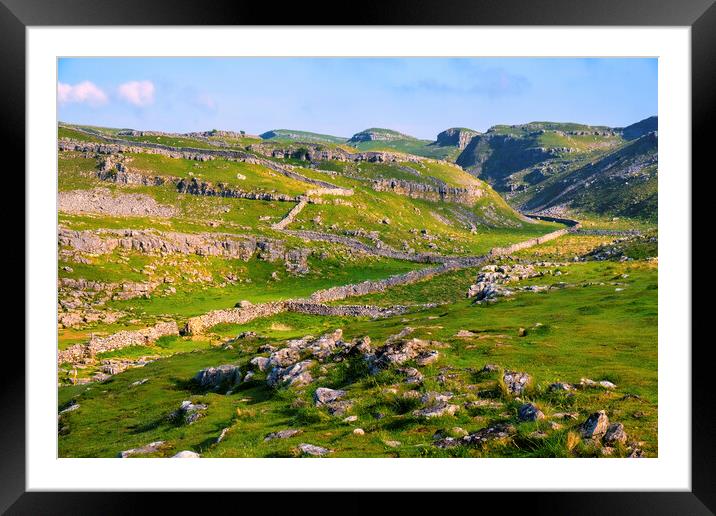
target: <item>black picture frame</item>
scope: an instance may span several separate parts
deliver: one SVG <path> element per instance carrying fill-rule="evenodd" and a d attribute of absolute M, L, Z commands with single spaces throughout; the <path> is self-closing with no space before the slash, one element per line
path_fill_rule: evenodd
<path fill-rule="evenodd" d="M 716 113 L 716 5 L 713 0 L 482 0 L 402 1 L 378 2 L 368 0 L 341 13 L 341 4 L 325 2 L 270 3 L 217 1 L 206 3 L 178 0 L 0 0 L 0 57 L 3 73 L 0 82 L 3 142 L 19 160 L 18 167 L 24 167 L 25 131 L 25 31 L 28 26 L 139 25 L 422 25 L 687 26 L 691 28 L 692 132 L 692 168 L 707 166 L 716 133 L 711 117 Z M 692 492 L 657 492 L 519 493 L 479 494 L 484 498 L 497 498 L 508 507 L 550 514 L 713 514 L 716 509 L 716 460 L 712 389 L 713 365 L 708 359 L 709 339 L 692 344 Z M 149 504 L 139 493 L 25 493 L 25 352 L 19 345 L 6 343 L 3 361 L 14 366 L 0 373 L 0 405 L 2 412 L 0 427 L 0 510 L 12 514 L 110 514 L 132 512 Z M 180 506 L 186 509 L 191 498 L 184 493 L 158 494 L 164 511 L 169 512 Z M 220 509 L 231 494 L 212 493 L 212 505 Z M 350 510 L 372 509 L 368 502 L 355 502 Z M 688 349 L 689 343 L 671 343 Z M 411 499 L 422 504 L 423 495 Z M 683 279 L 691 284 L 690 275 Z"/>

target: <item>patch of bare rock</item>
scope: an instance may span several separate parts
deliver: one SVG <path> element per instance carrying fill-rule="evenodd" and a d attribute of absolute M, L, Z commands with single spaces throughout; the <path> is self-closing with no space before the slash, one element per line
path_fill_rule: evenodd
<path fill-rule="evenodd" d="M 175 208 L 159 204 L 155 199 L 145 194 L 116 194 L 105 188 L 96 188 L 89 190 L 60 191 L 58 195 L 58 210 L 65 213 L 76 214 L 97 214 L 121 217 L 134 216 L 169 218 L 176 214 Z"/>
<path fill-rule="evenodd" d="M 499 297 L 510 296 L 514 294 L 515 289 L 508 288 L 507 284 L 538 276 L 543 276 L 542 272 L 537 270 L 531 265 L 513 264 L 515 265 L 497 265 L 494 264 L 483 267 L 476 279 L 476 283 L 470 286 L 467 293 L 467 298 L 474 298 L 476 303 L 480 303 L 493 301 Z M 536 290 L 545 289 L 549 287 L 526 287 L 530 290 Z"/>

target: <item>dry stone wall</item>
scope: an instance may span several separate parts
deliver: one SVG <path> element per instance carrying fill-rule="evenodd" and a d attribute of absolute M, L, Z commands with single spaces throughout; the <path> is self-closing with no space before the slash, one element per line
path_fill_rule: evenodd
<path fill-rule="evenodd" d="M 445 258 L 437 254 L 425 253 L 407 253 L 396 250 L 384 244 L 380 247 L 372 246 L 366 244 L 356 239 L 345 236 L 306 230 L 285 230 L 285 233 L 308 240 L 315 241 L 321 241 L 339 244 L 355 250 L 376 256 L 391 258 L 421 263 L 436 263 L 444 261 Z"/>
<path fill-rule="evenodd" d="M 161 322 L 152 327 L 133 331 L 121 331 L 106 337 L 99 337 L 93 336 L 88 343 L 74 345 L 64 350 L 58 351 L 58 364 L 71 362 L 76 363 L 93 360 L 96 354 L 112 351 L 131 346 L 151 344 L 162 336 L 178 335 L 178 325 L 173 321 L 169 322 Z"/>

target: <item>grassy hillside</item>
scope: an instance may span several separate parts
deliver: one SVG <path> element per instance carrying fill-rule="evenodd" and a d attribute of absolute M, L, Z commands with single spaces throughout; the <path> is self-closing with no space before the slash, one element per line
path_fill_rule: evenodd
<path fill-rule="evenodd" d="M 657 117 L 652 117 L 623 128 L 614 128 L 568 123 L 538 122 L 514 126 L 500 125 L 493 127 L 485 133 L 474 137 L 456 160 L 459 165 L 488 182 L 513 205 L 529 211 L 541 209 L 574 210 L 597 215 L 629 216 L 655 221 L 657 200 L 656 183 L 657 153 L 656 137 Z"/>
<path fill-rule="evenodd" d="M 346 142 L 347 138 L 310 132 L 286 129 L 276 129 L 260 134 L 261 138 L 265 140 L 273 140 L 283 142 L 294 142 L 327 143 L 342 144 Z"/>
<path fill-rule="evenodd" d="M 657 139 L 655 133 L 649 133 L 612 151 L 593 161 L 549 178 L 534 189 L 524 207 L 529 210 L 544 209 L 559 205 L 565 205 L 573 209 L 592 213 L 642 218 L 656 221 L 658 200 Z"/>
<path fill-rule="evenodd" d="M 265 156 L 249 138 L 224 131 L 191 135 L 139 135 L 105 128 L 62 126 L 58 137 L 97 143 L 107 137 L 196 148 L 201 144 L 242 149 L 229 158 L 144 149 L 105 155 L 106 149 L 58 152 L 58 454 L 60 457 L 116 457 L 120 452 L 162 441 L 138 457 L 170 457 L 183 449 L 211 457 L 300 457 L 302 443 L 326 448 L 327 457 L 657 457 L 657 235 L 649 230 L 653 223 L 634 223 L 625 210 L 635 205 L 614 185 L 614 200 L 583 195 L 591 189 L 561 193 L 578 210 L 616 210 L 626 215 L 618 221 L 595 216 L 584 223 L 593 233 L 575 232 L 506 256 L 489 255 L 491 249 L 529 240 L 565 227 L 557 223 L 526 220 L 484 179 L 451 163 L 408 155 L 401 162 L 314 160 Z M 619 143 L 599 155 L 585 142 L 584 161 L 565 169 L 565 175 L 543 181 L 547 200 L 556 200 L 547 188 L 593 181 L 593 176 L 655 184 L 656 135 Z M 304 386 L 273 386 L 267 380 L 272 373 L 257 365 L 277 349 L 290 358 L 309 362 L 311 380 Z M 241 324 L 220 314 L 243 315 L 274 302 L 307 298 L 333 287 L 346 294 L 308 305 L 304 310 L 263 313 Z M 604 410 L 629 436 L 616 444 L 583 436 L 581 425 L 593 412 Z M 199 370 L 220 365 L 238 366 L 242 382 L 228 388 L 201 387 L 193 379 Z M 288 349 L 290 340 L 342 330 L 341 340 L 325 356 L 303 347 L 294 358 Z M 430 353 L 407 358 L 402 364 L 375 365 L 382 348 L 392 338 L 400 346 L 428 346 Z M 176 331 L 155 339 L 147 331 L 158 323 L 176 323 L 180 329 L 200 316 L 207 324 L 179 334 Z M 317 388 L 339 389 L 348 404 L 335 407 L 316 404 Z M 531 375 L 523 393 L 509 393 L 504 374 L 514 370 Z M 395 133 L 395 139 L 354 143 L 441 147 Z M 469 293 L 477 282 L 500 289 L 500 296 L 481 301 Z M 174 415 L 184 400 L 198 405 L 199 417 L 193 422 Z M 520 415 L 525 402 L 533 403 L 545 417 L 528 422 Z M 217 188 L 184 190 L 178 180 L 197 179 Z M 544 142 L 561 134 L 499 135 Z M 115 348 L 101 348 L 106 339 L 139 339 Z M 292 429 L 298 432 L 287 437 L 270 439 L 270 433 Z M 286 145 L 281 136 L 264 140 L 259 145 Z M 568 392 L 553 389 L 554 381 L 575 386 Z M 318 141 L 323 147 L 345 146 L 345 142 Z M 358 354 L 354 339 L 369 337 Z M 577 142 L 597 135 L 569 134 Z M 494 429 L 505 429 L 505 435 L 492 439 Z M 311 134 L 292 131 L 305 141 Z"/>

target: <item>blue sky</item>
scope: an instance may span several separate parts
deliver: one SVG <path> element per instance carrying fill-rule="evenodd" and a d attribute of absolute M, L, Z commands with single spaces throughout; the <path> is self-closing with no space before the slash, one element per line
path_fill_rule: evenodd
<path fill-rule="evenodd" d="M 625 58 L 582 59 L 570 58 L 65 58 L 58 61 L 58 101 L 59 119 L 66 122 L 114 127 L 181 132 L 212 129 L 243 130 L 253 135 L 276 128 L 299 129 L 347 137 L 367 127 L 386 127 L 429 140 L 446 127 L 468 127 L 482 131 L 496 124 L 515 124 L 541 120 L 615 126 L 625 126 L 657 113 L 657 59 Z"/>

